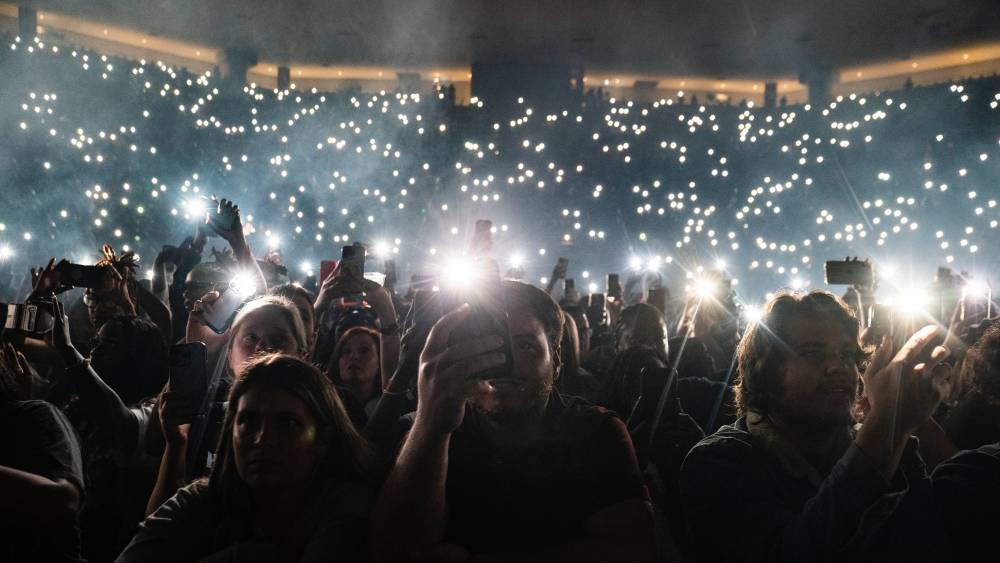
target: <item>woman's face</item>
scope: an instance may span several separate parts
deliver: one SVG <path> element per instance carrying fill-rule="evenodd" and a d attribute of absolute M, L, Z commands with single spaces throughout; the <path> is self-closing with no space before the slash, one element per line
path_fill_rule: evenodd
<path fill-rule="evenodd" d="M 269 492 L 308 484 L 314 475 L 321 455 L 319 434 L 315 420 L 305 403 L 296 397 L 284 391 L 264 388 L 255 388 L 248 391 L 239 400 L 233 428 L 232 441 L 236 470 L 242 480 L 253 492 Z"/>
<path fill-rule="evenodd" d="M 293 328 L 287 320 L 287 315 L 276 306 L 266 306 L 246 314 L 234 336 L 229 356 L 229 364 L 233 374 L 238 374 L 243 363 L 256 354 L 273 352 L 299 356 L 301 352 L 296 341 Z"/>
<path fill-rule="evenodd" d="M 344 342 L 338 361 L 339 370 L 341 381 L 347 386 L 359 393 L 361 401 L 368 401 L 374 393 L 375 389 L 374 385 L 379 369 L 379 361 L 377 349 L 377 344 L 371 336 L 366 334 L 355 334 Z"/>

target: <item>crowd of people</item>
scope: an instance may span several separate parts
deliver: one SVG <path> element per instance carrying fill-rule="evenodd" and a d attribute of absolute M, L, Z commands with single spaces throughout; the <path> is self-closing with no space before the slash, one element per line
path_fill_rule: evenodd
<path fill-rule="evenodd" d="M 724 264 L 670 278 L 663 253 L 628 271 L 601 252 L 556 260 L 535 285 L 501 254 L 509 228 L 500 215 L 538 218 L 576 197 L 644 202 L 616 220 L 635 229 L 667 214 L 687 227 L 672 248 L 692 248 L 694 239 L 718 240 L 752 270 L 804 276 L 823 258 L 825 231 L 804 238 L 796 223 L 772 221 L 786 190 L 816 198 L 822 160 L 806 148 L 832 110 L 781 107 L 780 123 L 749 108 L 656 103 L 665 113 L 640 125 L 648 110 L 620 100 L 544 118 L 565 128 L 542 134 L 529 108 L 503 124 L 413 95 L 308 94 L 218 93 L 204 75 L 19 40 L 3 61 L 34 77 L 35 57 L 90 84 L 94 67 L 108 86 L 77 95 L 72 106 L 39 89 L 18 121 L 28 133 L 4 152 L 22 188 L 11 208 L 45 217 L 52 227 L 25 233 L 13 264 L 31 264 L 2 287 L 8 304 L 0 357 L 0 490 L 5 501 L 2 560 L 119 561 L 707 561 L 976 560 L 991 549 L 990 532 L 1000 517 L 1000 325 L 993 316 L 992 295 L 972 297 L 940 275 L 935 306 L 889 309 L 875 297 L 877 280 L 857 281 L 843 298 L 826 290 L 773 289 L 751 319 Z M 993 85 L 986 79 L 968 86 L 846 98 L 842 105 L 881 104 L 865 115 L 866 133 L 901 136 L 879 164 L 848 148 L 870 141 L 840 138 L 837 174 L 879 175 L 900 185 L 935 167 L 961 166 L 971 145 L 975 162 L 953 183 L 989 180 L 994 164 L 979 142 L 993 130 L 941 124 L 947 149 L 905 135 L 930 126 L 895 114 L 918 98 L 940 108 Z M 408 284 L 400 280 L 394 262 L 442 227 L 456 183 L 475 205 L 476 232 L 451 247 L 465 247 L 459 274 L 411 260 Z M 829 211 L 815 218 L 833 241 L 887 240 L 915 231 L 914 202 L 873 198 L 857 202 L 871 224 L 835 226 Z M 498 211 L 503 178 L 477 177 L 489 151 L 501 161 L 530 134 L 509 185 L 530 184 L 533 196 Z M 213 192 L 202 186 L 260 173 L 243 154 L 259 154 L 278 143 L 259 178 L 293 178 L 194 204 L 177 200 Z M 157 121 L 152 127 L 77 131 L 67 148 L 59 120 L 119 118 L 131 110 Z M 309 118 L 327 98 L 384 116 L 331 129 Z M 612 212 L 565 204 L 558 216 L 579 225 L 558 238 L 571 243 L 591 220 L 595 241 L 613 238 L 598 227 Z M 778 163 L 747 200 L 726 183 L 754 184 L 759 169 L 750 163 L 777 142 L 797 156 Z M 449 141 L 446 132 L 460 127 L 506 130 L 494 145 Z M 390 223 L 400 241 L 380 250 L 360 244 L 364 225 Z M 86 212 L 59 202 L 84 187 L 93 207 L 85 240 L 70 240 Z M 340 258 L 295 271 L 282 255 L 317 257 L 321 246 L 338 249 Z M 710 227 L 716 215 L 730 213 L 748 227 L 731 236 Z M 588 185 L 611 172 L 636 190 Z M 310 227 L 329 200 L 338 225 Z M 989 238 L 970 226 L 961 248 L 988 244 Z M 715 184 L 710 190 L 694 180 L 687 154 Z M 949 191 L 930 178 L 917 189 L 940 198 Z M 602 288 L 576 264 L 612 274 Z M 553 162 L 587 162 L 579 179 Z M 311 152 L 303 129 L 330 137 Z M 712 136 L 723 119 L 741 124 L 723 137 Z M 434 210 L 433 226 L 401 220 Z M 833 130 L 860 128 L 833 111 Z M 135 248 L 154 250 L 150 268 L 143 269 Z M 678 132 L 672 120 L 691 135 L 678 145 L 664 136 Z M 651 181 L 649 171 L 665 160 L 676 164 Z M 285 118 L 288 98 L 300 98 L 294 118 Z M 614 133 L 576 127 L 601 121 Z M 971 214 L 988 221 L 995 203 Z M 403 149 L 410 168 L 392 164 Z M 818 206 L 783 212 L 816 215 Z M 331 166 L 327 150 L 344 152 Z M 249 106 L 254 122 L 239 121 Z"/>

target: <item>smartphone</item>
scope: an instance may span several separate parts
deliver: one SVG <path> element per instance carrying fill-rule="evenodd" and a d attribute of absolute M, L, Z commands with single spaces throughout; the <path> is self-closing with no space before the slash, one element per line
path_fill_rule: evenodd
<path fill-rule="evenodd" d="M 338 262 L 335 260 L 322 260 L 320 266 L 320 273 L 319 278 L 320 282 L 326 280 L 332 273 L 336 269 Z"/>
<path fill-rule="evenodd" d="M 383 285 L 388 288 L 396 287 L 395 286 L 398 280 L 395 259 L 386 259 L 384 262 L 384 272 L 385 276 Z"/>
<path fill-rule="evenodd" d="M 248 292 L 234 284 L 230 284 L 229 287 L 221 288 L 219 298 L 214 304 L 211 314 L 206 314 L 205 319 L 206 323 L 209 328 L 218 334 L 224 334 L 231 326 L 239 310 L 248 298 L 252 296 L 253 292 Z"/>
<path fill-rule="evenodd" d="M 665 315 L 667 300 L 667 290 L 663 288 L 651 288 L 648 292 L 648 294 L 646 302 L 655 307 L 660 311 L 661 315 Z"/>
<path fill-rule="evenodd" d="M 483 280 L 472 288 L 458 292 L 453 299 L 452 304 L 468 303 L 471 310 L 467 318 L 450 333 L 449 346 L 459 345 L 466 340 L 489 336 L 498 336 L 503 340 L 500 349 L 505 357 L 505 364 L 474 374 L 474 378 L 482 380 L 499 379 L 509 377 L 513 370 L 513 355 L 509 325 L 508 310 L 501 282 L 498 273 L 494 276 Z"/>
<path fill-rule="evenodd" d="M 52 330 L 54 321 L 46 305 L 32 303 L 18 304 L 8 304 L 0 303 L 0 313 L 4 318 L 3 329 L 37 335 L 43 334 Z"/>
<path fill-rule="evenodd" d="M 366 250 L 364 246 L 358 243 L 342 247 L 341 262 L 342 269 L 346 274 L 354 276 L 359 280 L 363 277 L 365 270 L 365 264 Z"/>
<path fill-rule="evenodd" d="M 81 265 L 71 263 L 67 263 L 60 266 L 59 271 L 60 283 L 64 285 L 69 285 L 74 287 L 93 288 L 99 288 L 104 282 L 108 273 L 102 266 Z"/>
<path fill-rule="evenodd" d="M 561 275 L 564 276 L 568 270 L 568 265 L 569 261 L 568 258 L 563 257 L 559 257 L 557 261 L 557 266 L 556 268 L 558 272 L 561 272 Z"/>
<path fill-rule="evenodd" d="M 206 345 L 200 341 L 173 345 L 170 350 L 169 379 L 170 390 L 184 395 L 190 408 L 176 412 L 178 419 L 185 421 L 192 421 L 198 414 L 207 393 L 208 384 L 207 369 L 207 352 Z"/>
<path fill-rule="evenodd" d="M 590 326 L 595 328 L 605 324 L 605 295 L 600 293 L 598 293 L 589 295 L 589 301 L 586 313 Z"/>
<path fill-rule="evenodd" d="M 476 255 L 487 254 L 492 250 L 493 243 L 492 236 L 492 221 L 482 219 L 476 221 L 473 236 L 469 245 L 469 253 L 474 256 Z"/>
<path fill-rule="evenodd" d="M 845 285 L 868 286 L 874 284 L 874 274 L 872 263 L 867 261 L 851 260 L 845 260 L 843 261 L 826 261 L 824 267 L 824 271 L 826 283 L 830 285 Z"/>
<path fill-rule="evenodd" d="M 619 274 L 615 273 L 608 273 L 606 277 L 606 287 L 607 297 L 616 300 L 621 300 L 622 296 L 622 287 L 619 278 Z"/>
<path fill-rule="evenodd" d="M 576 291 L 575 284 L 575 280 L 571 278 L 564 279 L 564 297 L 569 298 L 573 293 L 574 295 Z"/>

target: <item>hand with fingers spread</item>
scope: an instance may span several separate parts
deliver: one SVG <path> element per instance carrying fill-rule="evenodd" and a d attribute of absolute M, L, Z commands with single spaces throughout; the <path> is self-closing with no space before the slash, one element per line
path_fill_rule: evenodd
<path fill-rule="evenodd" d="M 63 284 L 61 280 L 61 268 L 70 263 L 65 258 L 57 262 L 52 257 L 45 267 L 31 268 L 32 286 L 33 288 L 28 300 L 44 299 L 53 294 L 58 294 L 66 291 L 72 289 L 72 286 Z"/>
<path fill-rule="evenodd" d="M 502 352 L 503 340 L 498 336 L 474 338 L 449 346 L 448 342 L 452 333 L 470 314 L 470 306 L 464 305 L 458 309 L 444 316 L 431 330 L 421 356 L 418 378 L 418 391 L 419 401 L 415 424 L 434 435 L 442 436 L 451 434 L 461 425 L 464 415 L 466 401 L 478 393 L 489 391 L 489 386 L 485 381 L 476 379 L 474 375 L 506 363 Z"/>
<path fill-rule="evenodd" d="M 950 355 L 947 348 L 933 344 L 940 331 L 939 327 L 927 326 L 916 332 L 896 353 L 889 336 L 884 338 L 863 376 L 865 397 L 869 405 L 868 418 L 883 417 L 893 421 L 893 427 L 897 434 L 906 436 L 913 432 L 930 417 L 942 399 L 948 395 L 950 390 L 950 370 L 942 362 Z"/>
<path fill-rule="evenodd" d="M 238 246 L 245 244 L 244 239 L 243 226 L 241 221 L 239 207 L 232 201 L 226 199 L 222 199 L 218 202 L 217 211 L 218 215 L 231 220 L 231 224 L 225 225 L 209 220 L 208 224 L 212 230 L 229 243 L 233 247 L 235 251 Z"/>

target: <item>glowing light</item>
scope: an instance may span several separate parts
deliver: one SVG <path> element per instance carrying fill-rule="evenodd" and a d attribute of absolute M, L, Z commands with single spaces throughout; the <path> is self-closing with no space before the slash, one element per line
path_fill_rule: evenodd
<path fill-rule="evenodd" d="M 760 322 L 763 317 L 763 311 L 761 307 L 754 305 L 745 305 L 742 311 L 742 314 L 745 320 L 749 323 L 755 323 Z"/>
<path fill-rule="evenodd" d="M 632 256 L 629 260 L 629 267 L 633 270 L 637 270 L 641 269 L 642 265 L 642 259 L 636 256 Z"/>
<path fill-rule="evenodd" d="M 229 290 L 234 292 L 237 296 L 244 297 L 250 296 L 256 292 L 256 284 L 253 277 L 245 274 L 237 274 L 231 281 L 229 285 Z"/>
<path fill-rule="evenodd" d="M 695 294 L 700 298 L 707 298 L 714 297 L 718 289 L 718 284 L 713 280 L 706 278 L 699 278 L 694 285 Z"/>
<path fill-rule="evenodd" d="M 991 293 L 991 286 L 984 280 L 971 279 L 966 282 L 963 288 L 963 293 L 964 297 L 974 299 L 983 299 L 988 298 Z"/>

